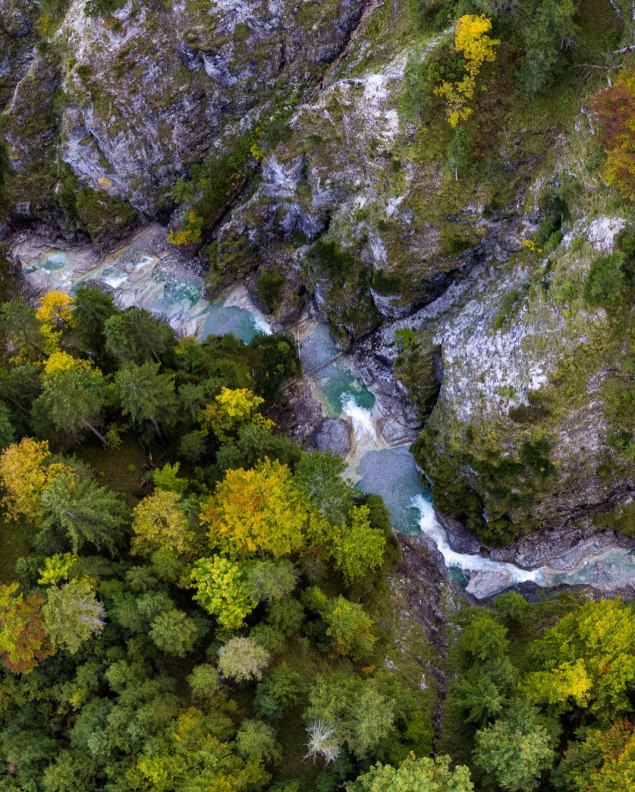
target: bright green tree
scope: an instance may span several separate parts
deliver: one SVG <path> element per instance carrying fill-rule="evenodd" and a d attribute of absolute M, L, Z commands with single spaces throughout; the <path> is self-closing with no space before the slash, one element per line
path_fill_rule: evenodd
<path fill-rule="evenodd" d="M 619 598 L 587 603 L 560 619 L 538 644 L 536 648 L 542 668 L 527 675 L 524 685 L 525 694 L 531 701 L 548 704 L 554 712 L 566 712 L 576 708 L 586 710 L 597 718 L 601 724 L 609 724 L 618 716 L 631 710 L 630 698 L 635 689 L 635 616 L 631 607 L 623 604 Z"/>
<path fill-rule="evenodd" d="M 363 774 L 356 781 L 346 785 L 347 792 L 474 792 L 469 768 L 465 766 L 450 767 L 450 756 L 438 756 L 433 759 L 426 757 L 417 758 L 412 752 L 397 768 L 379 763 Z"/>
<path fill-rule="evenodd" d="M 507 792 L 529 792 L 539 785 L 542 773 L 552 767 L 555 757 L 555 740 L 552 734 L 540 723 L 537 711 L 525 702 L 515 702 L 503 718 L 477 733 L 474 754 L 474 762 L 483 772 L 493 776 L 500 787 Z"/>
<path fill-rule="evenodd" d="M 334 651 L 338 654 L 348 656 L 356 660 L 362 660 L 370 654 L 375 644 L 377 639 L 373 631 L 373 620 L 358 603 L 351 602 L 340 595 L 334 599 L 329 601 L 323 611 L 323 618 L 327 625 L 326 632 L 332 643 Z"/>
<path fill-rule="evenodd" d="M 92 584 L 86 578 L 72 581 L 59 587 L 49 587 L 47 594 L 47 602 L 42 608 L 48 634 L 55 645 L 68 650 L 71 654 L 75 654 L 84 642 L 97 633 L 103 631 L 105 623 L 105 608 L 98 600 Z"/>
<path fill-rule="evenodd" d="M 246 617 L 256 606 L 257 602 L 248 583 L 244 566 L 221 556 L 216 556 L 209 558 L 202 558 L 194 566 L 191 577 L 196 592 L 193 598 L 208 612 L 216 616 L 221 626 L 227 629 L 236 629 L 242 626 Z"/>
<path fill-rule="evenodd" d="M 348 584 L 374 573 L 382 567 L 386 541 L 383 532 L 372 527 L 369 520 L 370 512 L 368 506 L 352 507 L 350 523 L 343 526 L 335 533 L 332 551 L 336 568 L 341 571 Z"/>

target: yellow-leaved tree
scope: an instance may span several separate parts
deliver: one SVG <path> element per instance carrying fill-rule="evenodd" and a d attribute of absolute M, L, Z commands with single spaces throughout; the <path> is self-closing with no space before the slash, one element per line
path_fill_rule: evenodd
<path fill-rule="evenodd" d="M 150 555 L 158 550 L 168 549 L 178 554 L 186 554 L 194 548 L 195 539 L 189 527 L 187 518 L 179 505 L 181 497 L 178 493 L 167 490 L 158 490 L 141 501 L 134 509 L 133 529 L 134 535 L 131 547 L 133 555 Z"/>
<path fill-rule="evenodd" d="M 484 63 L 496 61 L 496 50 L 501 40 L 490 38 L 489 34 L 493 24 L 488 17 L 483 15 L 464 15 L 457 20 L 455 28 L 455 50 L 463 55 L 465 62 L 465 73 L 463 79 L 455 83 L 445 81 L 434 90 L 435 94 L 444 98 L 447 103 L 447 117 L 451 127 L 456 128 L 460 122 L 468 119 L 473 111 L 470 104 L 474 96 L 477 78 Z"/>
<path fill-rule="evenodd" d="M 221 442 L 228 440 L 243 426 L 249 423 L 273 429 L 274 423 L 258 412 L 265 400 L 246 388 L 234 389 L 223 387 L 221 391 L 215 398 L 213 403 L 206 405 L 201 415 L 201 422 L 204 427 L 212 431 Z"/>
<path fill-rule="evenodd" d="M 220 482 L 214 495 L 202 504 L 201 521 L 208 529 L 208 536 L 211 546 L 233 556 L 245 556 L 261 551 L 278 558 L 299 550 L 304 544 L 304 529 L 310 513 L 294 483 L 290 469 L 276 461 L 266 458 L 254 468 L 249 470 L 240 468 L 227 471 L 224 479 Z"/>
<path fill-rule="evenodd" d="M 20 443 L 9 446 L 0 456 L 0 482 L 5 491 L 2 501 L 7 517 L 13 521 L 23 517 L 32 522 L 38 522 L 40 518 L 39 498 L 42 492 L 63 474 L 70 470 L 64 463 L 49 463 L 51 455 L 47 441 L 37 441 L 31 438 L 23 438 Z"/>
<path fill-rule="evenodd" d="M 54 352 L 58 348 L 59 340 L 64 329 L 73 326 L 73 299 L 68 295 L 62 292 L 53 290 L 47 293 L 41 298 L 39 307 L 36 313 L 36 317 L 40 324 L 42 336 L 45 340 L 45 348 L 48 353 Z"/>

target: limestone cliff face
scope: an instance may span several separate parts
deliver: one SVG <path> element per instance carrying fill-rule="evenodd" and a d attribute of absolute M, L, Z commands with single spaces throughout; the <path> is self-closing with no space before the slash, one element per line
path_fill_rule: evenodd
<path fill-rule="evenodd" d="M 284 102 L 292 102 L 317 80 L 326 64 L 339 54 L 363 9 L 365 0 L 337 0 L 298 3 L 287 0 L 219 0 L 203 3 L 190 0 L 166 4 L 127 0 L 110 13 L 88 17 L 86 0 L 72 0 L 59 24 L 44 34 L 36 51 L 32 48 L 25 76 L 11 56 L 13 80 L 17 82 L 5 112 L 9 161 L 17 176 L 12 198 L 23 216 L 46 214 L 39 194 L 45 182 L 49 192 L 79 185 L 95 192 L 98 201 L 122 202 L 143 213 L 155 215 L 170 204 L 169 191 L 174 182 L 213 147 L 220 151 L 231 148 L 233 138 Z M 3 16 L 13 48 L 30 23 L 27 8 L 21 13 L 6 2 Z M 53 158 L 58 167 L 48 169 L 43 161 Z M 62 223 L 60 211 L 52 220 Z"/>

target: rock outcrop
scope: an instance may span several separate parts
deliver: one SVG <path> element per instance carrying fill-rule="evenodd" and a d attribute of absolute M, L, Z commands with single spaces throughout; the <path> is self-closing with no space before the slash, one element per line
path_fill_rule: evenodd
<path fill-rule="evenodd" d="M 43 219 L 61 227 L 73 220 L 66 205 L 47 213 L 42 194 L 52 197 L 65 188 L 76 190 L 78 184 L 94 193 L 102 206 L 123 204 L 154 218 L 170 205 L 170 187 L 192 164 L 200 161 L 211 149 L 230 154 L 236 138 L 282 107 L 293 103 L 320 78 L 325 66 L 341 53 L 366 4 L 365 0 L 331 0 L 298 4 L 289 0 L 218 0 L 209 4 L 189 0 L 165 5 L 134 0 L 112 4 L 111 13 L 90 12 L 97 4 L 73 0 L 59 20 L 38 23 L 40 45 L 21 55 L 15 54 L 33 22 L 33 11 L 16 3 L 1 6 L 3 35 L 11 40 L 3 61 L 11 57 L 11 80 L 17 83 L 5 112 L 9 163 L 17 175 L 11 198 L 22 218 Z M 38 180 L 28 163 L 38 159 Z M 25 75 L 19 59 L 31 59 Z"/>

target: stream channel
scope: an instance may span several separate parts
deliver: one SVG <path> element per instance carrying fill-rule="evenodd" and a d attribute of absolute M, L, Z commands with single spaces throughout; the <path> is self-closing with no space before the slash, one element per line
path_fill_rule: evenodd
<path fill-rule="evenodd" d="M 575 562 L 552 559 L 549 566 L 526 569 L 474 553 L 460 553 L 453 550 L 431 504 L 430 496 L 407 445 L 390 445 L 382 435 L 382 404 L 354 372 L 353 362 L 339 352 L 326 326 L 306 319 L 294 329 L 307 379 L 327 416 L 346 419 L 351 428 L 352 444 L 346 459 L 348 476 L 363 492 L 380 494 L 391 512 L 394 528 L 401 533 L 423 533 L 442 555 L 451 577 L 477 597 L 489 596 L 517 584 L 531 581 L 544 588 L 565 584 L 588 584 L 606 592 L 635 581 L 635 552 L 627 547 L 610 546 L 598 553 L 575 556 Z M 156 241 L 166 234 L 156 226 L 149 226 L 115 251 L 102 257 L 89 247 L 60 250 L 28 237 L 12 248 L 30 285 L 43 292 L 54 289 L 69 292 L 80 283 L 97 283 L 110 288 L 121 308 L 136 305 L 165 318 L 182 335 L 233 334 L 247 343 L 257 333 L 271 333 L 270 324 L 250 299 L 243 285 L 233 287 L 211 302 L 204 298 L 203 273 L 180 252 Z"/>

